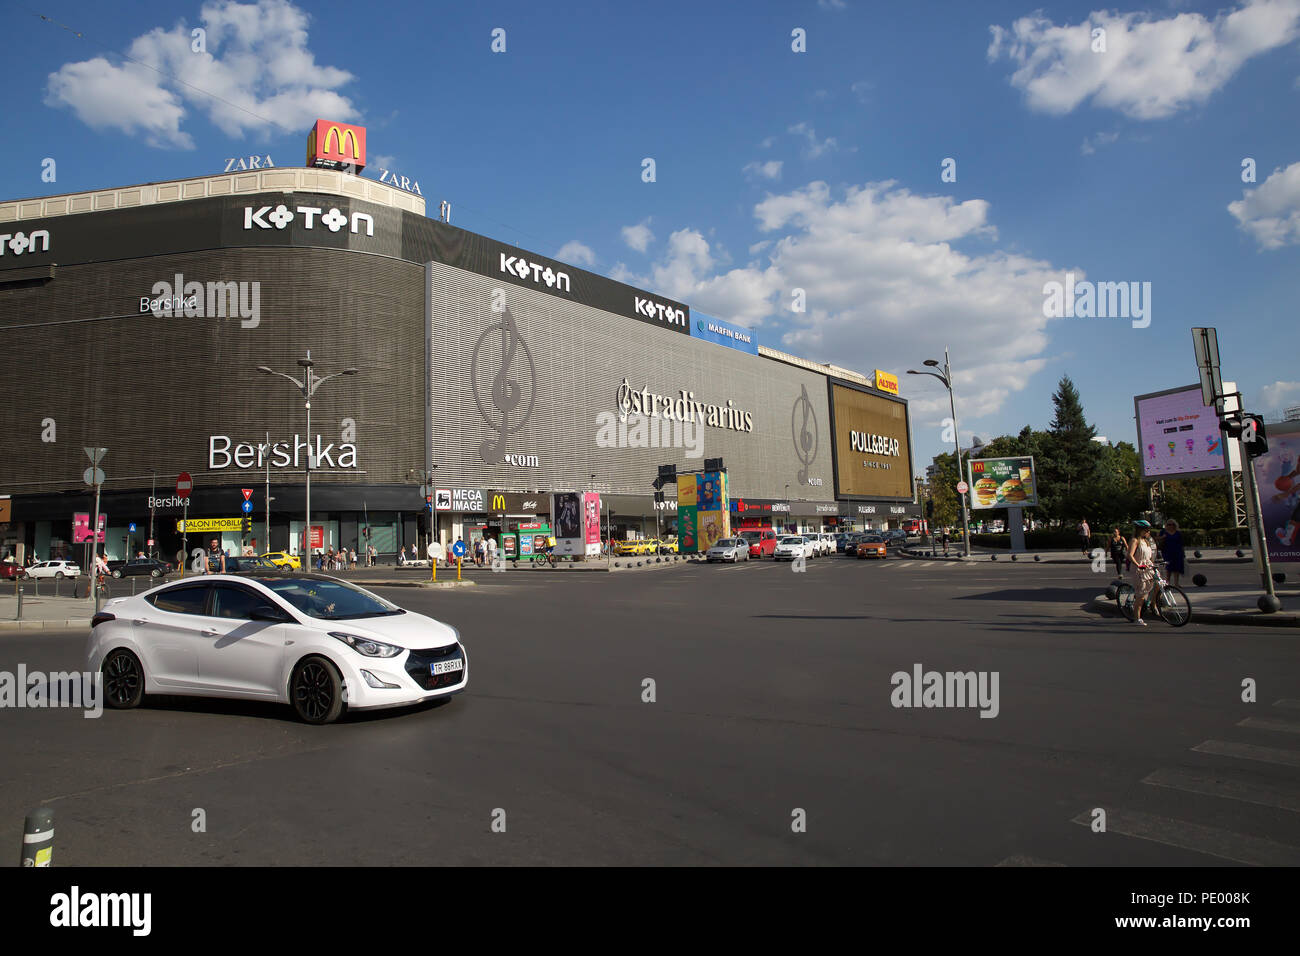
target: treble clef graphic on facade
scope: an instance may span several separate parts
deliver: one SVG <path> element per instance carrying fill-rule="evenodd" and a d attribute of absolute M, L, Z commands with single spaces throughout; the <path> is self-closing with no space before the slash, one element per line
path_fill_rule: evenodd
<path fill-rule="evenodd" d="M 480 414 L 486 424 L 497 431 L 496 437 L 483 441 L 479 448 L 480 457 L 485 464 L 501 464 L 505 459 L 505 447 L 509 437 L 520 432 L 531 417 L 536 397 L 536 373 L 530 350 L 520 334 L 508 307 L 503 313 L 501 321 L 492 325 L 480 335 L 472 351 L 470 372 L 473 397 Z M 523 384 L 511 375 L 511 368 L 520 352 L 527 364 L 519 370 L 527 373 L 527 381 Z M 497 354 L 496 347 L 499 340 L 499 365 L 491 375 L 491 384 L 485 388 L 487 369 Z M 484 391 L 489 401 L 484 401 Z"/>
<path fill-rule="evenodd" d="M 796 455 L 803 466 L 798 473 L 798 484 L 807 486 L 810 467 L 816 458 L 819 444 L 818 439 L 817 423 L 814 410 L 805 386 L 801 385 L 801 393 L 794 403 L 792 410 L 792 436 Z"/>

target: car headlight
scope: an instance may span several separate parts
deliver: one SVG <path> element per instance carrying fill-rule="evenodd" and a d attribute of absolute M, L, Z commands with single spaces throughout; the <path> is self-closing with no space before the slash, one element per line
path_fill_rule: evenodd
<path fill-rule="evenodd" d="M 378 658 L 392 658 L 403 652 L 404 648 L 343 632 L 330 631 L 329 635 L 341 641 L 364 656 Z"/>

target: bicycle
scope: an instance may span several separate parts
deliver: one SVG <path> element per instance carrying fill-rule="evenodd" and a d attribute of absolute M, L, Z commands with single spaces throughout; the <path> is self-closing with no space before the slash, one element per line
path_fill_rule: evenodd
<path fill-rule="evenodd" d="M 544 550 L 536 553 L 533 563 L 534 568 L 542 567 L 546 567 L 550 568 L 555 566 L 555 559 L 549 550 Z"/>
<path fill-rule="evenodd" d="M 1151 610 L 1172 627 L 1183 627 L 1191 620 L 1191 605 L 1187 594 L 1179 587 L 1168 584 L 1157 566 L 1152 566 L 1154 573 L 1154 585 L 1143 606 L 1143 610 Z M 1121 613 L 1131 622 L 1135 618 L 1133 604 L 1135 590 L 1132 584 L 1125 582 L 1117 587 L 1115 600 Z"/>

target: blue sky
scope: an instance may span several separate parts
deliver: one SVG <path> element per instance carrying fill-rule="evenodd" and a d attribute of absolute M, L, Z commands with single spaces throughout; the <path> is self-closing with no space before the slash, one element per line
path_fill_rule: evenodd
<path fill-rule="evenodd" d="M 1056 381 L 1070 373 L 1102 435 L 1133 441 L 1132 394 L 1195 382 L 1189 327 L 1217 325 L 1225 373 L 1260 411 L 1300 404 L 1296 311 L 1300 282 L 1300 0 L 1243 0 L 1227 6 L 1164 2 L 1106 10 L 1086 4 L 794 2 L 784 3 L 533 4 L 201 2 L 81 3 L 23 0 L 0 11 L 6 47 L 8 149 L 0 153 L 0 196 L 15 198 L 217 173 L 232 156 L 270 153 L 277 165 L 301 165 L 307 128 L 317 116 L 366 124 L 372 176 L 382 164 L 419 182 L 433 216 L 441 199 L 452 202 L 452 223 L 684 300 L 696 309 L 754 327 L 762 343 L 862 371 L 894 371 L 911 401 L 918 467 L 939 451 L 947 401 L 938 382 L 901 374 L 952 348 L 963 438 L 1047 426 Z M 1070 271 L 1081 281 L 1150 283 L 1150 325 L 1136 329 L 1129 318 L 1046 318 L 1043 287 Z M 194 27 L 207 29 L 206 53 L 190 50 Z M 43 158 L 57 160 L 57 182 L 41 181 Z M 1242 159 L 1255 160 L 1256 183 L 1242 182 Z M 491 52 L 493 29 L 505 29 L 505 53 Z M 941 180 L 943 159 L 956 160 L 956 182 Z M 791 312 L 794 288 L 805 290 L 806 312 Z M 794 29 L 806 31 L 806 53 L 792 50 Z M 655 182 L 642 181 L 644 158 L 655 159 Z"/>

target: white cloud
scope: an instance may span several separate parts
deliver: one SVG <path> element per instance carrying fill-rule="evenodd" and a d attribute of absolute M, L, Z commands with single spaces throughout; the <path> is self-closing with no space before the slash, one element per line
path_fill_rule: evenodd
<path fill-rule="evenodd" d="M 845 0 L 818 0 L 818 7 L 824 10 L 841 10 L 846 9 L 847 5 Z"/>
<path fill-rule="evenodd" d="M 763 139 L 759 144 L 760 148 L 767 149 L 772 147 L 775 142 L 775 137 L 770 136 Z"/>
<path fill-rule="evenodd" d="M 317 64 L 307 45 L 307 14 L 286 0 L 259 0 L 255 5 L 216 0 L 201 7 L 200 20 L 206 32 L 206 52 L 192 52 L 190 27 L 181 22 L 169 29 L 158 27 L 134 40 L 128 50 L 129 59 L 116 66 L 103 57 L 66 64 L 48 77 L 46 104 L 70 107 L 85 124 L 97 129 L 118 129 L 129 134 L 142 133 L 150 146 L 193 149 L 193 138 L 180 127 L 192 109 L 203 114 L 228 137 L 241 138 L 248 132 L 303 131 L 320 115 L 348 122 L 360 116 L 350 100 L 335 91 L 354 78 L 348 71 Z"/>
<path fill-rule="evenodd" d="M 664 254 L 644 276 L 624 269 L 618 277 L 751 327 L 776 325 L 785 331 L 777 345 L 798 355 L 859 370 L 909 368 L 932 356 L 920 340 L 950 345 L 957 362 L 956 385 L 963 402 L 963 420 L 972 423 L 999 410 L 1047 364 L 1047 320 L 1043 315 L 1043 285 L 1065 271 L 1049 263 L 987 247 L 997 240 L 987 201 L 916 195 L 892 182 L 868 183 L 836 197 L 825 183 L 815 182 L 785 194 L 767 197 L 753 208 L 759 229 L 773 238 L 750 246 L 754 261 L 720 272 L 716 252 L 697 229 L 674 231 Z M 947 396 L 939 385 L 916 381 L 911 386 L 917 420 L 947 415 Z M 790 311 L 794 288 L 806 290 L 807 313 Z M 960 251 L 958 245 L 972 245 L 984 251 Z"/>
<path fill-rule="evenodd" d="M 780 178 L 783 165 L 782 161 L 774 160 L 760 163 L 756 161 L 746 164 L 741 171 L 745 174 L 758 178 L 775 180 Z"/>
<path fill-rule="evenodd" d="M 1083 24 L 1058 26 L 1040 14 L 1021 17 L 1008 29 L 992 25 L 988 58 L 993 63 L 1004 56 L 1018 67 L 1011 78 L 1012 85 L 1024 91 L 1031 109 L 1058 115 L 1069 113 L 1088 99 L 1094 107 L 1116 110 L 1140 121 L 1163 118 L 1204 101 L 1225 85 L 1249 59 L 1293 41 L 1300 33 L 1300 0 L 1247 0 L 1242 5 L 1211 20 L 1198 13 L 1178 13 L 1160 20 L 1144 13 L 1093 12 Z M 1093 52 L 1092 30 L 1105 29 L 1105 52 Z"/>
<path fill-rule="evenodd" d="M 555 258 L 561 261 L 589 268 L 595 264 L 595 253 L 591 248 L 577 240 L 570 240 L 563 245 L 556 254 Z"/>
<path fill-rule="evenodd" d="M 1257 189 L 1244 191 L 1242 199 L 1228 204 L 1228 211 L 1238 220 L 1240 228 L 1252 234 L 1262 249 L 1275 249 L 1300 242 L 1300 161 L 1282 169 L 1276 169 Z"/>
<path fill-rule="evenodd" d="M 645 253 L 649 245 L 655 238 L 648 226 L 650 219 L 648 218 L 640 223 L 630 226 L 626 226 L 621 229 L 621 234 L 624 241 L 628 246 L 638 252 Z"/>
<path fill-rule="evenodd" d="M 367 155 L 367 164 L 368 168 L 372 168 L 384 169 L 392 171 L 396 162 L 396 157 L 385 154 L 374 154 L 372 153 Z"/>
<path fill-rule="evenodd" d="M 1118 133 L 1112 132 L 1099 131 L 1099 132 L 1090 137 L 1086 137 L 1081 146 L 1081 153 L 1084 155 L 1090 155 L 1095 153 L 1099 147 L 1114 143 L 1118 138 Z"/>
<path fill-rule="evenodd" d="M 867 102 L 875 86 L 872 82 L 864 80 L 859 80 L 850 85 L 850 91 L 863 103 Z"/>
<path fill-rule="evenodd" d="M 1277 381 L 1271 384 L 1261 387 L 1259 391 L 1259 399 L 1256 406 L 1265 411 L 1279 410 L 1300 404 L 1300 381 L 1296 382 Z"/>
<path fill-rule="evenodd" d="M 820 141 L 817 139 L 814 128 L 806 122 L 802 122 L 788 128 L 787 132 L 794 135 L 804 137 L 808 143 L 804 153 L 807 158 L 814 159 L 837 148 L 837 140 L 833 137 L 828 137 Z"/>

